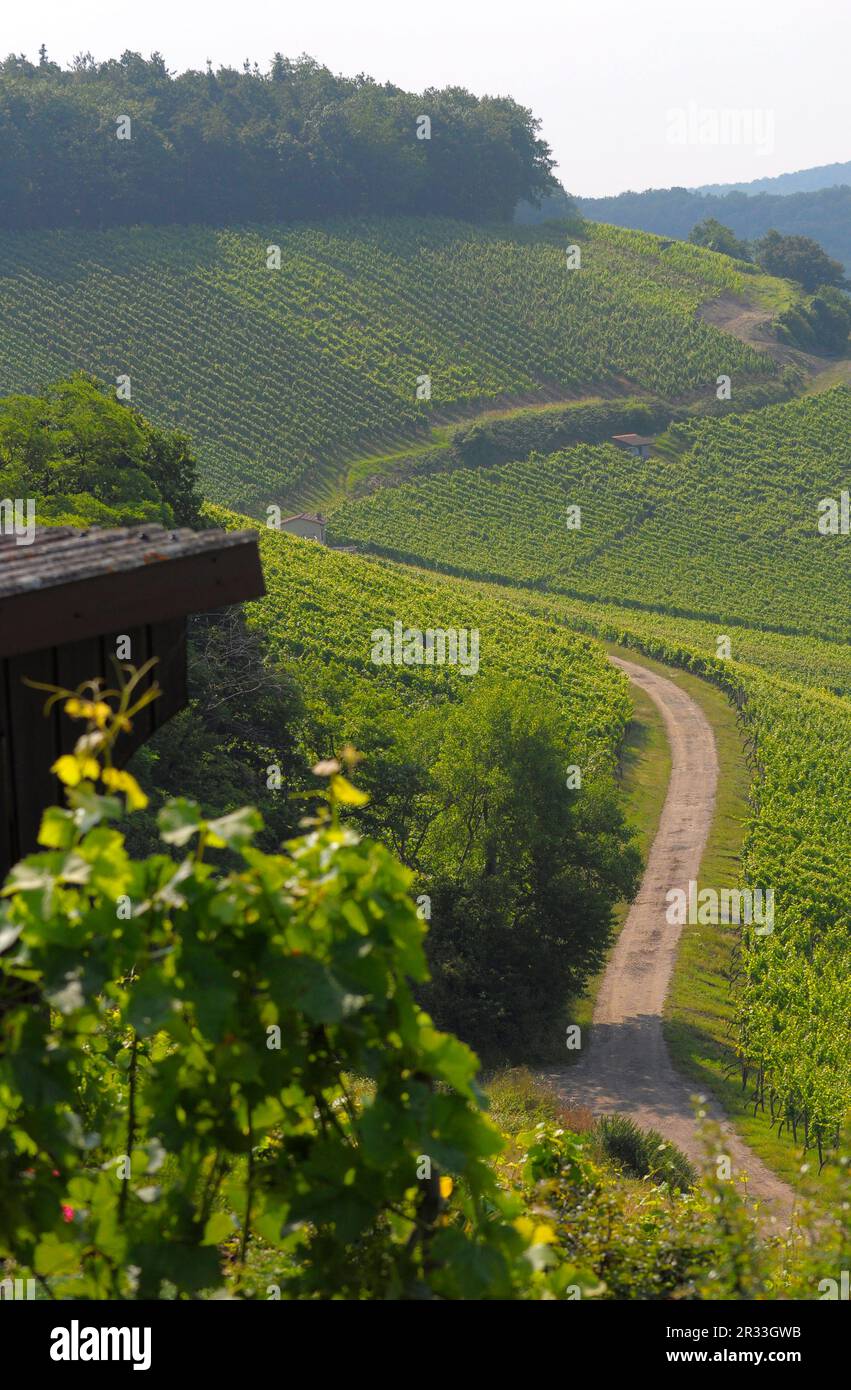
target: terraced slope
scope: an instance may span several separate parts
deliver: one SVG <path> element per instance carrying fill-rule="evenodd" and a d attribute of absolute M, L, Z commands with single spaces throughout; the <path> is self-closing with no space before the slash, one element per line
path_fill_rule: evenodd
<path fill-rule="evenodd" d="M 0 393 L 33 390 L 77 367 L 111 380 L 129 374 L 133 400 L 155 424 L 185 427 L 199 453 L 206 496 L 260 516 L 269 502 L 320 500 L 331 493 L 345 462 L 429 436 L 431 422 L 495 403 L 564 399 L 598 391 L 641 391 L 673 396 L 711 385 L 722 371 L 741 381 L 774 375 L 776 367 L 766 356 L 695 317 L 699 304 L 726 291 L 742 295 L 758 285 L 725 257 L 643 234 L 595 226 L 569 234 L 581 250 L 581 268 L 568 269 L 564 229 L 478 228 L 452 221 L 399 219 L 284 229 L 137 228 L 103 231 L 0 234 Z M 281 269 L 267 269 L 267 247 L 280 246 Z M 418 378 L 430 377 L 431 400 L 417 399 Z"/>
<path fill-rule="evenodd" d="M 851 577 L 847 536 L 819 533 L 820 503 L 830 497 L 839 505 L 849 483 L 847 442 L 851 428 L 851 389 L 841 388 L 744 415 L 673 426 L 664 455 L 641 461 L 610 446 L 584 446 L 486 470 L 465 469 L 430 477 L 344 504 L 333 516 L 334 534 L 409 560 L 594 599 L 712 621 L 804 633 L 847 642 L 851 636 Z M 580 507 L 578 530 L 570 527 L 568 507 Z"/>

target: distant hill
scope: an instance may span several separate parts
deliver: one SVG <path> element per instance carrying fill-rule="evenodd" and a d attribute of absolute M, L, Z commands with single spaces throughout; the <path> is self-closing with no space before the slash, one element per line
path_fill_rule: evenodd
<path fill-rule="evenodd" d="M 720 194 L 737 191 L 753 195 L 764 192 L 784 195 L 801 192 L 810 192 L 839 185 L 851 185 L 851 160 L 843 163 L 835 163 L 740 183 L 705 185 L 692 190 L 699 193 Z"/>
<path fill-rule="evenodd" d="M 812 191 L 781 194 L 737 192 L 709 194 L 683 188 L 654 189 L 641 193 L 627 192 L 615 197 L 577 200 L 580 211 L 589 219 L 685 239 L 694 225 L 707 217 L 713 217 L 731 228 L 738 236 L 753 240 L 773 228 L 785 234 L 802 234 L 817 240 L 829 254 L 851 270 L 851 186 L 841 185 Z"/>

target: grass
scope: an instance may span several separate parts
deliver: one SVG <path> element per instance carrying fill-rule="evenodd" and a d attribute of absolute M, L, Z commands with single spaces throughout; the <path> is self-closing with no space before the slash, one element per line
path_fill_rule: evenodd
<path fill-rule="evenodd" d="M 804 390 L 804 395 L 813 395 L 840 385 L 851 386 L 851 357 L 845 357 L 815 374 Z"/>
<path fill-rule="evenodd" d="M 749 277 L 747 299 L 751 303 L 776 317 L 802 298 L 801 292 L 795 288 L 790 281 L 770 276 L 763 272 Z"/>

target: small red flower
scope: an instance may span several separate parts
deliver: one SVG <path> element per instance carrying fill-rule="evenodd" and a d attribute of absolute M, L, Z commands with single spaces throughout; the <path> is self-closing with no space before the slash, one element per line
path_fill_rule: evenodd
<path fill-rule="evenodd" d="M 65 1222 L 71 1222 L 74 1218 L 74 1208 L 66 1204 L 62 1204 L 62 1211 Z"/>

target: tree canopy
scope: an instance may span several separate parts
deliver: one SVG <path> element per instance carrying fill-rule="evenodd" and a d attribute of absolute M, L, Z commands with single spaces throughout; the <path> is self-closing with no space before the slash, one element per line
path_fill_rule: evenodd
<path fill-rule="evenodd" d="M 155 521 L 165 525 L 196 525 L 200 498 L 195 494 L 196 463 L 186 436 L 155 428 L 134 408 L 117 400 L 114 391 L 101 386 L 94 377 L 80 372 L 50 386 L 42 395 L 10 395 L 0 400 L 0 496 L 32 498 L 36 502 L 38 520 L 55 524 L 127 525 Z"/>
<path fill-rule="evenodd" d="M 770 274 L 795 280 L 811 293 L 824 286 L 844 287 L 846 283 L 844 268 L 841 263 L 829 257 L 817 241 L 805 236 L 784 235 L 771 228 L 755 247 L 756 259 L 762 268 Z"/>
<path fill-rule="evenodd" d="M 13 228 L 195 222 L 216 224 L 313 218 L 365 212 L 447 215 L 472 220 L 509 219 L 519 199 L 536 200 L 554 187 L 550 151 L 531 112 L 507 97 L 477 97 L 459 86 L 415 94 L 365 76 L 339 77 L 307 55 L 293 61 L 278 53 L 265 74 L 257 65 L 171 74 L 159 53 L 147 59 L 128 50 L 118 59 L 99 63 L 82 54 L 67 71 L 43 57 L 37 64 L 12 54 L 0 66 L 0 225 Z"/>
<path fill-rule="evenodd" d="M 688 239 L 691 243 L 725 254 L 737 259 L 750 260 L 750 249 L 747 242 L 736 237 L 733 231 L 713 217 L 708 217 L 691 228 Z"/>

